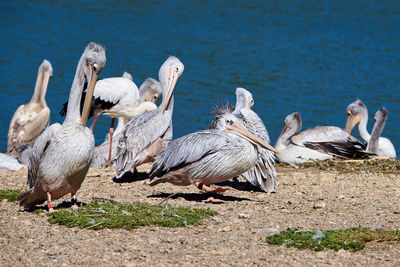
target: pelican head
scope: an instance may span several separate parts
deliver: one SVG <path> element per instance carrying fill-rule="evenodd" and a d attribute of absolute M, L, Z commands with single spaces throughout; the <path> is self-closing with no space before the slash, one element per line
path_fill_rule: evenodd
<path fill-rule="evenodd" d="M 95 85 L 97 80 L 100 73 L 103 69 L 105 65 L 106 61 L 105 49 L 100 45 L 91 41 L 86 48 L 83 54 L 84 66 L 84 74 L 88 82 L 88 85 L 81 119 L 82 125 L 86 126 L 86 121 L 87 123 L 91 103 L 93 96 Z"/>
<path fill-rule="evenodd" d="M 161 90 L 161 86 L 160 82 L 152 78 L 147 78 L 142 84 L 139 89 L 139 91 L 141 102 L 151 102 L 155 104 L 161 95 L 162 91 Z"/>
<path fill-rule="evenodd" d="M 182 62 L 177 58 L 171 55 L 162 65 L 159 72 L 159 79 L 161 83 L 163 98 L 161 113 L 164 113 L 168 107 L 173 93 L 174 88 L 178 79 L 184 71 L 184 66 Z"/>
<path fill-rule="evenodd" d="M 388 112 L 386 108 L 384 107 L 383 107 L 376 112 L 374 118 L 376 123 L 377 122 L 381 122 L 385 121 L 386 122 Z"/>
<path fill-rule="evenodd" d="M 357 100 L 350 104 L 347 108 L 347 119 L 345 129 L 346 132 L 350 134 L 355 126 L 359 123 L 360 123 L 364 120 L 366 121 L 368 118 L 368 112 L 366 107 L 362 101 L 358 99 Z"/>
<path fill-rule="evenodd" d="M 223 113 L 216 116 L 215 125 L 215 129 L 235 134 L 240 137 L 246 140 L 255 145 L 272 151 L 277 152 L 272 146 L 246 129 L 232 113 Z"/>
<path fill-rule="evenodd" d="M 285 125 L 280 134 L 277 140 L 277 144 L 279 142 L 278 141 L 288 145 L 289 141 L 289 138 L 298 133 L 301 129 L 302 125 L 302 121 L 301 116 L 299 112 L 293 112 L 286 117 L 284 121 Z"/>
<path fill-rule="evenodd" d="M 45 103 L 45 97 L 50 77 L 53 75 L 53 71 L 51 63 L 48 60 L 44 59 L 40 66 L 39 65 L 37 80 L 36 78 L 36 82 L 34 94 L 31 101 L 34 102 L 40 102 Z"/>
<path fill-rule="evenodd" d="M 236 91 L 236 104 L 235 109 L 238 110 L 243 108 L 247 108 L 249 109 L 254 105 L 254 101 L 251 93 L 245 89 L 243 88 L 237 88 Z"/>
<path fill-rule="evenodd" d="M 39 72 L 45 72 L 49 74 L 49 76 L 52 76 L 53 74 L 53 69 L 51 64 L 48 60 L 44 59 L 39 68 Z"/>

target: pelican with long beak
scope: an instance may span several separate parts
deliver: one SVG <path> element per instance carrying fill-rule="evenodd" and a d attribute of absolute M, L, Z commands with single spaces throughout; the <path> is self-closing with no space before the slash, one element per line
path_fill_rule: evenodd
<path fill-rule="evenodd" d="M 160 183 L 168 182 L 176 185 L 185 186 L 193 184 L 207 192 L 221 192 L 226 190 L 219 188 L 212 189 L 209 185 L 225 181 L 241 174 L 253 168 L 257 161 L 258 157 L 257 147 L 261 147 L 275 152 L 275 149 L 262 139 L 248 131 L 233 114 L 224 111 L 217 113 L 214 122 L 215 128 L 192 133 L 169 142 L 166 148 L 157 158 L 153 165 L 150 175 L 151 180 L 150 185 L 153 186 Z"/>
<path fill-rule="evenodd" d="M 44 131 L 49 124 L 50 118 L 50 110 L 47 105 L 45 98 L 49 80 L 53 73 L 52 65 L 45 58 L 39 68 L 34 93 L 30 102 L 27 104 L 19 106 L 19 107 L 14 114 L 9 127 L 7 146 L 7 154 L 16 157 L 21 151 L 17 147 L 28 147 L 32 146 L 41 133 Z"/>
<path fill-rule="evenodd" d="M 35 143 L 30 157 L 29 158 L 27 183 L 30 189 L 19 196 L 20 205 L 26 208 L 30 208 L 47 200 L 47 204 L 49 212 L 53 212 L 54 210 L 51 203 L 52 199 L 58 199 L 69 193 L 71 194 L 72 209 L 77 209 L 76 192 L 80 187 L 86 175 L 92 160 L 94 149 L 94 138 L 92 133 L 86 126 L 94 90 L 98 76 L 104 67 L 106 60 L 104 48 L 98 44 L 94 43 L 89 43 L 82 55 L 79 61 L 71 88 L 66 118 L 62 125 L 55 123 L 48 127 L 39 137 Z M 81 96 L 84 86 L 86 76 L 88 87 L 83 109 L 81 116 L 80 107 Z"/>
<path fill-rule="evenodd" d="M 367 130 L 368 116 L 368 110 L 364 104 L 361 100 L 357 99 L 357 100 L 350 104 L 347 108 L 347 119 L 345 129 L 346 132 L 350 134 L 356 125 L 358 124 L 358 127 L 360 135 L 363 140 L 369 144 L 371 137 Z M 387 138 L 383 137 L 379 137 L 379 146 L 376 152 L 377 155 L 381 157 L 396 157 L 396 151 L 391 141 Z"/>
<path fill-rule="evenodd" d="M 299 112 L 295 112 L 285 117 L 285 125 L 281 133 L 276 142 L 275 147 L 281 152 L 276 155 L 279 162 L 286 163 L 296 167 L 296 164 L 318 160 L 332 159 L 334 157 L 345 159 L 363 158 L 369 154 L 365 151 L 366 148 L 364 144 L 354 137 L 345 132 L 343 129 L 333 126 L 320 126 L 308 129 L 300 133 L 302 124 L 302 120 Z"/>
<path fill-rule="evenodd" d="M 144 113 L 134 117 L 125 125 L 124 129 L 120 132 L 119 137 L 116 156 L 114 162 L 116 177 L 119 178 L 126 172 L 144 163 L 154 161 L 155 157 L 166 147 L 165 140 L 172 139 L 172 117 L 174 102 L 173 92 L 178 79 L 184 70 L 184 66 L 178 58 L 170 56 L 162 65 L 159 72 L 159 80 L 161 84 L 162 96 L 162 104 L 155 110 Z"/>

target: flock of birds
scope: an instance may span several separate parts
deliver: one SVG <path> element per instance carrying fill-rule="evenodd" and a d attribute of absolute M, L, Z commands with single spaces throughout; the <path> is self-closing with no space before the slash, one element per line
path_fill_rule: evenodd
<path fill-rule="evenodd" d="M 56 123 L 49 125 L 50 112 L 45 99 L 46 91 L 52 72 L 52 65 L 46 60 L 40 65 L 33 96 L 29 103 L 18 108 L 10 123 L 7 146 L 8 162 L 15 160 L 28 165 L 27 182 L 29 189 L 18 197 L 21 205 L 28 208 L 46 201 L 50 212 L 54 211 L 51 201 L 71 193 L 72 208 L 77 209 L 76 193 L 83 181 L 90 166 L 114 166 L 116 178 L 120 177 L 144 163 L 153 162 L 152 168 L 149 174 L 150 186 L 166 182 L 182 186 L 193 184 L 205 192 L 224 192 L 226 188 L 209 186 L 241 175 L 250 183 L 266 192 L 273 192 L 277 186 L 276 173 L 274 166 L 276 160 L 293 166 L 308 161 L 330 159 L 334 157 L 345 159 L 361 158 L 372 155 L 387 157 L 397 157 L 394 147 L 388 138 L 380 137 L 387 118 L 387 110 L 382 108 L 376 112 L 372 134 L 367 131 L 368 112 L 366 107 L 359 99 L 347 107 L 348 116 L 345 129 L 332 126 L 320 126 L 300 132 L 302 124 L 300 113 L 294 112 L 285 118 L 285 125 L 275 145 L 271 146 L 267 129 L 258 115 L 251 109 L 254 104 L 252 94 L 244 88 L 236 88 L 236 107 L 224 106 L 216 108 L 214 118 L 207 128 L 172 140 L 172 118 L 174 103 L 173 91 L 178 80 L 184 70 L 184 66 L 178 58 L 171 56 L 163 63 L 159 71 L 159 81 L 149 78 L 138 88 L 129 73 L 124 73 L 122 77 L 108 78 L 96 81 L 106 62 L 105 50 L 100 44 L 89 43 L 79 60 L 68 100 L 60 113 L 65 119 L 62 124 Z M 112 118 L 109 134 L 101 145 L 95 147 L 94 137 L 92 132 L 95 121 L 101 113 Z M 349 134 L 357 124 L 364 143 Z M 96 116 L 90 129 L 86 125 L 90 116 Z M 118 125 L 114 131 L 114 120 L 118 118 Z M 161 95 L 162 99 L 160 106 L 155 105 Z"/>

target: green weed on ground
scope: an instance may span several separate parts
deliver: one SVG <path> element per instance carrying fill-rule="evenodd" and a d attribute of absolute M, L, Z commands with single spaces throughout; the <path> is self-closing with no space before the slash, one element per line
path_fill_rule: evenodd
<path fill-rule="evenodd" d="M 16 201 L 17 197 L 22 193 L 22 190 L 18 189 L 15 189 L 11 190 L 0 190 L 0 200 L 6 199 L 10 202 Z"/>
<path fill-rule="evenodd" d="M 316 251 L 320 251 L 326 249 L 332 249 L 336 251 L 343 249 L 353 251 L 353 252 L 358 251 L 364 248 L 366 243 L 372 241 L 391 241 L 400 242 L 400 230 L 384 230 L 380 229 L 374 230 L 367 228 L 358 227 L 358 228 L 345 229 L 345 230 L 303 231 L 295 229 L 288 229 L 277 234 L 271 235 L 266 238 L 267 243 L 274 245 L 284 245 L 288 247 L 295 247 L 299 249 L 310 249 Z"/>
<path fill-rule="evenodd" d="M 76 212 L 69 209 L 62 209 L 53 213 L 48 214 L 50 223 L 55 224 L 64 225 L 68 227 L 77 227 L 94 229 L 113 228 L 117 228 L 134 229 L 142 226 L 155 225 L 166 227 L 180 227 L 188 225 L 200 225 L 202 219 L 217 215 L 217 212 L 209 209 L 199 209 L 170 206 L 152 205 L 145 203 L 124 204 L 115 202 L 101 202 L 96 200 L 79 208 Z"/>

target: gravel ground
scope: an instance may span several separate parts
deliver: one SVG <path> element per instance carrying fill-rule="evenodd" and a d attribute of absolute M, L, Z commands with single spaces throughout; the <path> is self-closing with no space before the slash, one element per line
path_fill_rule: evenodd
<path fill-rule="evenodd" d="M 137 201 L 157 204 L 172 193 L 179 193 L 163 203 L 192 207 L 209 207 L 217 211 L 218 215 L 204 221 L 202 226 L 179 228 L 145 227 L 133 230 L 116 230 L 104 229 L 98 231 L 50 225 L 45 214 L 35 214 L 23 211 L 17 204 L 5 201 L 1 201 L 0 234 L 0 266 L 27 266 L 111 265 L 116 266 L 158 265 L 251 266 L 279 265 L 302 266 L 311 265 L 360 266 L 375 265 L 400 266 L 400 244 L 393 244 L 374 242 L 368 243 L 364 249 L 354 254 L 343 250 L 318 252 L 268 245 L 265 241 L 266 236 L 276 233 L 289 227 L 303 229 L 340 229 L 359 226 L 392 229 L 400 229 L 400 176 L 391 174 L 352 173 L 342 174 L 311 169 L 296 170 L 291 168 L 277 168 L 279 184 L 276 193 L 270 194 L 254 191 L 230 190 L 220 195 L 212 195 L 232 202 L 225 204 L 205 204 L 201 201 L 211 196 L 200 192 L 195 186 L 181 187 L 166 184 L 150 187 L 128 177 L 118 182 L 113 181 L 113 171 L 109 169 L 92 168 L 78 193 L 78 201 L 89 202 L 92 197 L 101 197 L 123 202 L 132 202 Z M 25 188 L 26 168 L 16 172 L 0 171 L 1 189 Z M 54 202 L 55 206 L 63 200 L 69 200 L 69 196 Z M 139 171 L 147 171 L 150 166 L 142 166 Z M 241 186 L 244 182 L 238 181 L 235 186 Z"/>

